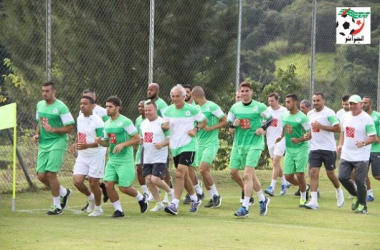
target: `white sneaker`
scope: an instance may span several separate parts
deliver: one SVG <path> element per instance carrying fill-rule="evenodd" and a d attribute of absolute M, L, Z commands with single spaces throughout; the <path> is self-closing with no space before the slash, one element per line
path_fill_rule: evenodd
<path fill-rule="evenodd" d="M 90 200 L 89 198 L 88 202 L 88 206 L 86 212 L 89 213 L 93 212 L 94 210 L 95 205 L 95 201 L 94 200 Z"/>
<path fill-rule="evenodd" d="M 100 216 L 104 213 L 103 212 L 100 208 L 100 210 L 94 210 L 87 216 L 95 217 L 96 216 Z"/>
<path fill-rule="evenodd" d="M 310 209 L 314 209 L 315 210 L 319 208 L 317 203 L 315 203 L 311 201 L 309 202 L 304 205 L 306 207 L 304 208 Z"/>
<path fill-rule="evenodd" d="M 337 203 L 337 207 L 339 208 L 343 206 L 344 204 L 344 194 L 342 190 L 340 192 L 336 194 Z"/>
<path fill-rule="evenodd" d="M 165 208 L 164 204 L 160 202 L 161 203 L 156 203 L 155 207 L 150 210 L 152 212 L 156 212 L 162 210 L 166 209 Z"/>

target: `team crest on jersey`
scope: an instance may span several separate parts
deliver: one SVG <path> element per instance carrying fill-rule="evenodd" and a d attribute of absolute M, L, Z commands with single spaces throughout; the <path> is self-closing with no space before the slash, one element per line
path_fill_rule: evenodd
<path fill-rule="evenodd" d="M 256 107 L 253 107 L 253 111 L 256 112 L 258 111 L 258 107 L 254 106 Z"/>
<path fill-rule="evenodd" d="M 54 114 L 58 113 L 58 109 L 56 108 L 54 108 L 53 111 L 53 113 L 56 113 Z"/>
<path fill-rule="evenodd" d="M 186 111 L 185 114 L 186 116 L 190 116 L 190 111 Z"/>
<path fill-rule="evenodd" d="M 208 105 L 206 108 L 206 111 L 209 111 L 210 109 L 210 107 Z"/>
<path fill-rule="evenodd" d="M 301 121 L 301 118 L 297 117 L 299 118 L 296 118 L 296 121 L 299 122 Z"/>
<path fill-rule="evenodd" d="M 120 120 L 117 124 L 117 126 L 122 126 L 122 122 Z"/>

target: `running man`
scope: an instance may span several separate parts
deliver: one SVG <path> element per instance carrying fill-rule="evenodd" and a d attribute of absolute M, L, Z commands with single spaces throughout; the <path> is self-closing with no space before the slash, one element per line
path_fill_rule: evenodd
<path fill-rule="evenodd" d="M 304 207 L 306 203 L 307 199 L 305 172 L 308 164 L 309 146 L 308 142 L 311 138 L 309 121 L 306 115 L 302 112 L 298 110 L 297 105 L 298 99 L 295 94 L 288 94 L 285 101 L 286 107 L 288 111 L 281 116 L 282 120 L 283 130 L 281 136 L 276 141 L 277 143 L 281 141 L 283 137 L 285 137 L 286 153 L 284 163 L 284 172 L 286 180 L 292 184 L 292 185 L 299 186 L 300 196 L 299 207 Z"/>
<path fill-rule="evenodd" d="M 37 176 L 40 182 L 50 188 L 53 199 L 53 205 L 50 210 L 45 214 L 49 215 L 60 215 L 62 211 L 67 205 L 68 199 L 71 195 L 72 191 L 61 186 L 57 177 L 57 174 L 61 169 L 67 148 L 68 135 L 73 131 L 74 120 L 67 106 L 61 101 L 56 98 L 56 89 L 54 83 L 50 81 L 42 85 L 42 90 L 43 100 L 38 103 L 36 109 L 36 119 L 37 123 L 35 134 L 33 137 L 35 143 L 38 143 Z"/>
<path fill-rule="evenodd" d="M 219 149 L 219 139 L 218 137 L 220 128 L 226 127 L 227 123 L 227 117 L 218 105 L 213 102 L 206 99 L 204 91 L 201 87 L 197 86 L 192 89 L 192 98 L 199 106 L 203 114 L 207 117 L 208 123 L 197 135 L 197 148 L 195 157 L 196 159 L 196 165 L 200 167 L 200 172 L 202 176 L 204 184 L 210 195 L 209 203 L 204 207 L 209 208 L 213 207 L 216 208 L 221 205 L 222 199 L 218 191 L 214 180 L 211 174 L 211 165 Z"/>
<path fill-rule="evenodd" d="M 115 184 L 119 184 L 119 190 L 123 193 L 136 198 L 139 204 L 141 213 L 144 213 L 148 207 L 148 203 L 142 194 L 135 189 L 132 185 L 135 178 L 135 174 L 133 154 L 133 145 L 137 145 L 140 141 L 140 137 L 135 127 L 130 119 L 120 114 L 121 105 L 121 101 L 118 97 L 112 96 L 107 99 L 106 104 L 107 115 L 111 118 L 105 122 L 105 127 L 104 140 L 97 138 L 95 142 L 107 148 L 109 145 L 109 158 L 106 166 L 105 175 L 103 179 L 106 183 L 107 192 L 111 201 L 115 211 L 112 216 L 113 218 L 124 217 L 123 209 L 122 209 L 118 194 L 115 189 Z"/>
<path fill-rule="evenodd" d="M 333 110 L 325 106 L 325 99 L 323 93 L 315 93 L 313 96 L 313 104 L 314 108 L 307 114 L 312 128 L 311 133 L 309 160 L 309 164 L 311 172 L 310 179 L 311 199 L 305 206 L 305 208 L 312 209 L 318 209 L 318 194 L 317 192 L 319 184 L 319 177 L 320 169 L 323 163 L 326 169 L 326 173 L 336 190 L 337 205 L 340 209 L 344 204 L 344 195 L 337 177 L 334 171 L 336 167 L 335 165 L 336 159 L 336 143 L 334 135 L 334 132 L 340 132 L 341 130 L 339 122 Z"/>
<path fill-rule="evenodd" d="M 178 84 L 170 92 L 173 104 L 166 108 L 163 115 L 165 121 L 162 125 L 163 130 L 165 131 L 169 128 L 170 136 L 170 146 L 176 170 L 176 178 L 174 194 L 174 198 L 170 204 L 165 209 L 166 212 L 174 215 L 178 215 L 178 209 L 179 201 L 181 197 L 184 187 L 190 195 L 192 202 L 190 206 L 190 212 L 196 212 L 201 202 L 194 191 L 193 184 L 189 176 L 189 169 L 194 160 L 194 157 L 196 148 L 195 139 L 196 133 L 205 127 L 208 123 L 207 119 L 196 106 L 188 104 L 184 101 L 186 95 L 186 91 L 182 86 Z M 194 124 L 198 123 L 196 127 Z"/>
<path fill-rule="evenodd" d="M 257 177 L 255 170 L 259 162 L 260 157 L 265 145 L 263 134 L 273 120 L 271 116 L 267 111 L 267 107 L 262 103 L 252 100 L 252 93 L 253 95 L 252 85 L 248 82 L 241 82 L 239 88 L 241 95 L 242 101 L 234 104 L 231 108 L 228 114 L 228 121 L 231 127 L 235 127 L 235 135 L 230 158 L 230 168 L 239 170 L 244 168 L 244 198 L 242 206 L 239 209 L 234 215 L 238 217 L 249 217 L 249 208 L 252 191 L 256 191 L 260 201 L 260 215 L 263 216 L 267 214 L 267 210 L 270 199 L 264 196 L 261 187 L 261 185 Z M 262 126 L 263 120 L 267 120 L 266 124 Z"/>
<path fill-rule="evenodd" d="M 287 109 L 279 104 L 280 96 L 276 93 L 270 93 L 268 96 L 268 105 L 269 103 L 268 111 L 271 115 L 273 117 L 273 121 L 266 131 L 266 138 L 268 149 L 269 154 L 272 160 L 273 165 L 271 185 L 263 192 L 271 196 L 274 196 L 275 188 L 279 176 L 281 180 L 281 188 L 280 195 L 285 195 L 287 190 L 291 186 L 286 180 L 281 167 L 281 160 L 285 152 L 285 139 L 283 139 L 278 143 L 276 143 L 276 139 L 281 135 L 282 131 L 282 122 L 281 117 L 283 113 L 287 111 Z"/>

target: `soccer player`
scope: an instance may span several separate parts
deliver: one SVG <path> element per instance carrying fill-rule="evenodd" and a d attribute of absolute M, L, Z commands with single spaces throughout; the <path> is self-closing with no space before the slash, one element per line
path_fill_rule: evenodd
<path fill-rule="evenodd" d="M 74 120 L 67 106 L 61 101 L 56 98 L 56 89 L 54 83 L 50 81 L 42 85 L 42 90 L 43 100 L 38 103 L 36 109 L 36 119 L 37 123 L 35 134 L 33 138 L 38 145 L 37 173 L 39 181 L 41 182 L 51 189 L 51 193 L 53 197 L 53 205 L 46 215 L 57 215 L 61 214 L 63 209 L 67 206 L 68 199 L 71 195 L 72 191 L 61 186 L 57 177 L 57 173 L 61 170 L 67 147 L 68 134 L 73 131 Z"/>
<path fill-rule="evenodd" d="M 280 142 L 283 137 L 285 137 L 286 153 L 284 163 L 284 172 L 286 180 L 292 184 L 292 185 L 299 186 L 300 192 L 300 198 L 299 207 L 304 207 L 307 199 L 305 173 L 307 167 L 309 151 L 309 147 L 308 140 L 311 139 L 309 121 L 306 115 L 302 112 L 298 110 L 297 105 L 298 99 L 295 94 L 288 94 L 285 101 L 286 107 L 288 111 L 281 116 L 283 128 L 282 135 L 275 142 Z"/>
<path fill-rule="evenodd" d="M 163 132 L 161 126 L 163 122 L 163 119 L 157 115 L 157 107 L 155 103 L 151 101 L 146 101 L 144 109 L 146 119 L 141 124 L 141 133 L 143 140 L 143 148 L 144 152 L 143 157 L 143 166 L 142 173 L 156 202 L 156 206 L 152 209 L 150 211 L 154 212 L 164 210 L 165 207 L 161 200 L 157 187 L 162 189 L 169 193 L 169 198 L 173 197 L 174 193 L 163 179 L 165 177 L 167 168 L 168 149 L 169 141 L 169 131 Z"/>
<path fill-rule="evenodd" d="M 367 213 L 366 198 L 366 188 L 365 181 L 368 170 L 368 165 L 370 157 L 370 153 L 371 149 L 370 144 L 376 141 L 376 131 L 374 123 L 371 117 L 367 113 L 362 111 L 362 105 L 360 96 L 356 95 L 351 95 L 348 101 L 351 113 L 350 112 L 343 117 L 343 128 L 340 135 L 339 143 L 337 147 L 337 152 L 342 151 L 339 172 L 339 181 L 353 197 L 353 202 L 351 208 L 353 210 L 357 213 Z M 355 173 L 355 182 L 357 186 L 357 191 L 350 179 L 351 173 L 354 169 Z"/>
<path fill-rule="evenodd" d="M 266 138 L 269 154 L 272 160 L 273 165 L 271 185 L 263 192 L 271 196 L 274 196 L 275 187 L 279 176 L 281 180 L 281 188 L 280 195 L 285 195 L 287 190 L 290 186 L 290 183 L 287 182 L 283 174 L 283 171 L 281 167 L 281 160 L 285 152 L 285 139 L 283 139 L 278 143 L 276 143 L 276 139 L 281 135 L 282 129 L 282 124 L 281 115 L 288 110 L 279 104 L 280 99 L 278 93 L 270 93 L 268 96 L 268 105 L 269 103 L 268 111 L 271 115 L 273 117 L 273 121 L 266 131 Z"/>
<path fill-rule="evenodd" d="M 242 101 L 234 104 L 231 108 L 228 114 L 228 121 L 231 127 L 235 128 L 235 135 L 230 158 L 230 169 L 244 169 L 244 198 L 242 206 L 239 209 L 234 215 L 238 217 L 248 217 L 249 213 L 250 198 L 253 190 L 256 191 L 260 201 L 260 215 L 263 216 L 267 214 L 267 210 L 270 199 L 264 196 L 261 186 L 256 174 L 255 169 L 258 165 L 261 154 L 264 148 L 264 132 L 273 120 L 271 116 L 267 111 L 267 107 L 262 103 L 252 100 L 253 91 L 250 82 L 241 82 L 239 88 L 241 95 Z M 268 120 L 266 124 L 262 126 L 263 120 Z"/>
<path fill-rule="evenodd" d="M 193 89 L 191 85 L 185 85 L 182 87 L 184 87 L 186 91 L 185 102 L 192 105 L 196 105 L 196 104 L 192 97 L 191 92 L 192 94 L 192 89 Z"/>
<path fill-rule="evenodd" d="M 373 110 L 372 111 L 373 100 L 369 97 L 367 96 L 363 98 L 362 102 L 363 110 L 369 114 L 373 120 L 375 125 L 376 133 L 376 140 L 371 145 L 371 150 L 369 162 L 371 165 L 372 171 L 372 175 L 376 180 L 380 180 L 380 137 L 379 139 L 380 133 L 380 113 Z M 366 181 L 367 189 L 367 199 L 366 197 L 367 202 L 372 202 L 374 201 L 374 197 L 370 181 L 369 174 L 367 173 Z"/>
<path fill-rule="evenodd" d="M 209 203 L 204 207 L 209 208 L 213 207 L 216 208 L 221 205 L 222 199 L 218 191 L 214 180 L 210 172 L 212 163 L 219 149 L 219 141 L 218 137 L 219 133 L 219 129 L 225 127 L 227 124 L 227 117 L 218 105 L 215 103 L 206 99 L 204 91 L 200 86 L 195 86 L 192 91 L 192 98 L 199 106 L 203 114 L 207 117 L 208 123 L 204 128 L 197 133 L 197 148 L 195 157 L 197 161 L 195 165 L 200 166 L 200 172 L 202 176 L 204 184 L 210 195 Z"/>
<path fill-rule="evenodd" d="M 166 108 L 163 115 L 165 122 L 161 125 L 165 132 L 168 128 L 170 132 L 170 146 L 176 170 L 176 178 L 174 194 L 174 198 L 170 204 L 165 209 L 166 212 L 177 216 L 179 202 L 184 186 L 190 195 L 192 202 L 190 208 L 190 212 L 196 212 L 201 203 L 194 191 L 193 184 L 189 176 L 189 169 L 193 162 L 196 148 L 195 141 L 195 137 L 197 132 L 205 127 L 208 123 L 207 119 L 196 106 L 188 104 L 184 101 L 186 95 L 186 91 L 182 86 L 178 84 L 170 91 L 171 98 L 173 104 Z M 194 126 L 197 121 L 198 125 Z"/>
<path fill-rule="evenodd" d="M 351 95 L 343 95 L 341 99 L 342 103 L 342 109 L 341 109 L 336 113 L 337 117 L 338 118 L 341 123 L 343 119 L 343 115 L 348 112 L 350 111 L 349 106 L 348 100 L 350 96 Z"/>
<path fill-rule="evenodd" d="M 148 204 L 144 196 L 133 187 L 132 185 L 135 178 L 135 173 L 133 155 L 133 145 L 140 143 L 140 137 L 135 127 L 130 119 L 120 114 L 121 105 L 121 101 L 118 97 L 112 96 L 106 100 L 106 106 L 107 114 L 111 118 L 105 122 L 105 127 L 104 140 L 97 138 L 96 142 L 102 146 L 107 147 L 109 146 L 109 158 L 106 166 L 105 175 L 103 179 L 106 183 L 107 192 L 115 210 L 114 214 L 112 216 L 113 218 L 124 217 L 123 209 L 122 209 L 118 194 L 115 189 L 115 184 L 119 184 L 119 190 L 128 195 L 136 198 L 140 206 L 141 213 L 144 213 L 148 209 Z"/>
<path fill-rule="evenodd" d="M 101 190 L 99 187 L 99 181 L 104 175 L 105 155 L 103 154 L 103 150 L 95 141 L 96 138 L 104 135 L 104 123 L 98 115 L 92 113 L 95 105 L 95 100 L 89 96 L 82 96 L 80 104 L 81 115 L 78 116 L 77 121 L 77 129 L 76 148 L 78 151 L 78 156 L 74 167 L 73 182 L 77 189 L 87 197 L 88 197 L 88 205 L 86 211 L 91 214 L 88 216 L 99 216 L 103 214 L 101 206 Z M 84 183 L 86 176 L 90 177 L 89 178 L 91 192 Z"/>
<path fill-rule="evenodd" d="M 314 209 L 318 209 L 318 196 L 317 189 L 318 191 L 320 169 L 323 163 L 325 167 L 328 178 L 329 178 L 336 190 L 337 205 L 340 209 L 344 204 L 344 195 L 337 177 L 334 172 L 336 159 L 336 143 L 334 135 L 334 132 L 340 132 L 341 130 L 339 122 L 333 110 L 325 106 L 325 99 L 323 93 L 315 93 L 313 96 L 313 103 L 314 109 L 308 112 L 308 117 L 312 128 L 311 133 L 309 160 L 309 164 L 311 172 L 310 179 L 311 199 L 305 206 L 305 208 Z"/>

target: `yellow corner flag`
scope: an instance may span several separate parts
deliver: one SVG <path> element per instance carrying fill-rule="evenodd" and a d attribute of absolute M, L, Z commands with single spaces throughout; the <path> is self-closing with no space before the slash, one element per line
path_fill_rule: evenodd
<path fill-rule="evenodd" d="M 15 102 L 11 104 L 0 107 L 0 130 L 11 128 L 13 128 L 13 181 L 13 188 L 12 205 L 12 209 L 13 213 L 15 210 L 15 206 L 16 178 L 16 161 L 17 135 L 17 107 Z"/>

